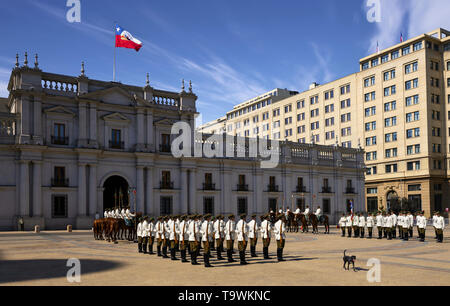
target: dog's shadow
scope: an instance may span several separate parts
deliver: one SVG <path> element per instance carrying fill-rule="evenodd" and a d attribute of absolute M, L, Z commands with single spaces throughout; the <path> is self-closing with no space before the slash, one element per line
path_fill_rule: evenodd
<path fill-rule="evenodd" d="M 354 272 L 365 271 L 366 272 L 370 270 L 368 269 L 358 267 L 355 267 L 355 268 Z"/>

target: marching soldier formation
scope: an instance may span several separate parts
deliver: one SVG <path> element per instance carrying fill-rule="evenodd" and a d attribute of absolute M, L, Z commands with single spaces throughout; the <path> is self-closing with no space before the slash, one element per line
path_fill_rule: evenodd
<path fill-rule="evenodd" d="M 191 265 L 199 265 L 197 259 L 202 247 L 203 251 L 203 261 L 205 267 L 212 267 L 210 260 L 213 249 L 216 253 L 217 260 L 226 260 L 221 256 L 226 245 L 227 262 L 233 263 L 234 245 L 236 239 L 241 265 L 246 265 L 246 251 L 249 243 L 250 257 L 258 257 L 256 250 L 258 242 L 258 236 L 262 238 L 264 259 L 269 259 L 269 247 L 273 233 L 277 242 L 277 256 L 278 262 L 283 262 L 283 250 L 285 246 L 286 218 L 284 214 L 278 215 L 276 223 L 272 225 L 270 221 L 270 215 L 264 215 L 260 217 L 261 224 L 258 222 L 256 214 L 251 216 L 251 221 L 247 223 L 245 213 L 239 216 L 240 220 L 236 223 L 234 215 L 229 215 L 226 223 L 223 215 L 219 215 L 214 218 L 209 214 L 203 216 L 199 215 L 167 216 L 157 218 L 156 225 L 153 218 L 146 217 L 140 218 L 137 226 L 138 246 L 138 253 L 153 254 L 153 245 L 156 239 L 157 256 L 170 259 L 174 261 L 179 260 L 176 256 L 180 252 L 181 262 L 188 263 L 187 256 L 189 252 Z M 170 251 L 170 258 L 167 254 L 167 247 Z"/>
<path fill-rule="evenodd" d="M 345 238 L 347 230 L 347 238 L 365 238 L 365 230 L 367 227 L 367 238 L 371 239 L 374 233 L 378 235 L 377 239 L 385 239 L 390 240 L 398 238 L 407 241 L 413 237 L 414 227 L 416 225 L 418 237 L 424 243 L 428 220 L 424 215 L 424 211 L 418 212 L 415 217 L 411 212 L 400 212 L 398 216 L 392 212 L 379 211 L 376 216 L 370 213 L 365 217 L 363 213 L 351 214 L 343 214 L 339 221 L 339 226 L 342 232 L 341 236 Z M 432 224 L 435 230 L 435 238 L 438 243 L 443 243 L 443 232 L 445 228 L 445 221 L 443 216 L 439 212 L 435 212 L 432 220 Z"/>

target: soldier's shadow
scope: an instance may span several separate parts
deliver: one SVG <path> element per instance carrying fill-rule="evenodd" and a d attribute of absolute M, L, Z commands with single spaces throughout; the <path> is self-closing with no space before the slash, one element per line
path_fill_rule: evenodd
<path fill-rule="evenodd" d="M 258 264 L 271 264 L 278 263 L 278 261 L 275 253 L 269 255 L 272 259 L 264 259 L 262 255 L 258 255 L 258 257 L 250 257 L 246 254 L 246 260 L 249 265 Z M 233 263 L 228 263 L 226 259 L 224 260 L 218 261 L 212 257 L 211 258 L 210 263 L 215 267 L 232 267 L 241 266 L 240 264 L 239 257 L 234 256 L 233 259 L 237 261 Z M 284 262 L 297 261 L 307 261 L 319 259 L 320 258 L 307 258 L 300 256 L 289 255 L 283 256 Z M 201 262 L 199 259 L 199 263 Z"/>

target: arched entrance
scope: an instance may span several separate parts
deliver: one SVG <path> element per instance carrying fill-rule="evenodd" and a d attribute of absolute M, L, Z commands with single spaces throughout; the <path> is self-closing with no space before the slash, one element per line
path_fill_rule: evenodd
<path fill-rule="evenodd" d="M 113 208 L 126 207 L 129 203 L 128 198 L 129 200 L 128 190 L 129 186 L 127 182 L 123 177 L 115 175 L 108 178 L 105 182 L 103 186 L 103 210 Z"/>
<path fill-rule="evenodd" d="M 395 211 L 399 210 L 400 205 L 399 200 L 399 198 L 396 192 L 392 190 L 390 191 L 389 191 L 386 197 L 387 201 L 386 202 L 386 211 L 391 211 L 389 210 Z"/>

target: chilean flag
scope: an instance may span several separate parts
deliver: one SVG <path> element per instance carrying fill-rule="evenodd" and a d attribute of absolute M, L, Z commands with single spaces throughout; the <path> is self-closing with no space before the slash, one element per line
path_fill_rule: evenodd
<path fill-rule="evenodd" d="M 353 201 L 350 201 L 350 205 L 351 215 L 351 220 L 353 220 L 354 214 L 354 210 Z"/>
<path fill-rule="evenodd" d="M 120 47 L 134 49 L 138 52 L 142 46 L 142 42 L 135 38 L 127 31 L 117 25 L 115 31 L 116 29 L 116 40 L 115 47 Z"/>

